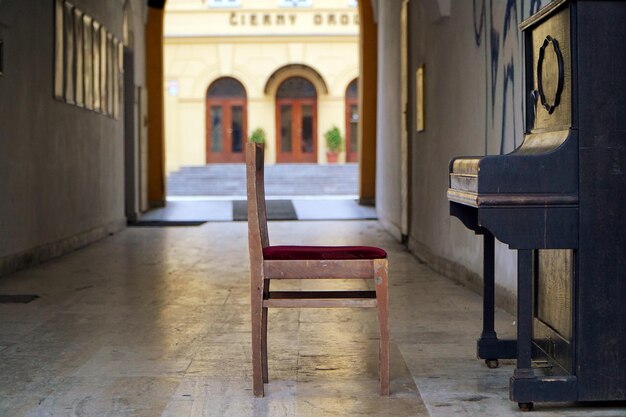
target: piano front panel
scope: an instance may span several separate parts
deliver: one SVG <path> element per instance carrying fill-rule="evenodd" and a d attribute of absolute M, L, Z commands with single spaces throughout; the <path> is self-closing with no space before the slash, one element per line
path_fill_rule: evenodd
<path fill-rule="evenodd" d="M 532 132 L 542 135 L 549 135 L 553 132 L 572 128 L 572 72 L 571 5 L 568 1 L 555 12 L 527 32 L 529 47 L 526 52 L 533 65 L 527 72 L 529 92 Z M 572 349 L 573 327 L 573 297 L 575 252 L 571 250 L 537 250 L 536 255 L 533 341 L 540 351 L 537 359 L 546 359 L 553 367 L 549 373 L 556 374 L 571 374 L 573 370 L 573 353 Z M 566 163 L 567 168 L 574 170 L 575 163 Z M 564 186 L 555 187 L 555 191 L 565 191 Z M 555 150 L 558 146 L 551 146 Z"/>
<path fill-rule="evenodd" d="M 566 339 L 572 339 L 572 309 L 573 265 L 573 250 L 538 250 L 537 302 L 536 316 L 556 331 Z"/>
<path fill-rule="evenodd" d="M 572 124 L 572 81 L 571 70 L 572 66 L 570 30 L 570 5 L 566 3 L 563 8 L 548 19 L 533 28 L 530 34 L 530 52 L 534 68 L 526 75 L 530 78 L 527 85 L 532 87 L 532 91 L 528 91 L 528 98 L 530 102 L 529 111 L 535 114 L 532 132 L 560 130 L 569 128 Z"/>
<path fill-rule="evenodd" d="M 572 373 L 573 354 L 572 350 L 573 322 L 574 250 L 538 250 L 535 275 L 535 309 L 534 313 L 535 323 L 533 330 L 533 341 L 544 352 L 537 357 L 547 360 L 558 367 L 551 372 L 558 375 L 560 366 L 561 372 Z"/>

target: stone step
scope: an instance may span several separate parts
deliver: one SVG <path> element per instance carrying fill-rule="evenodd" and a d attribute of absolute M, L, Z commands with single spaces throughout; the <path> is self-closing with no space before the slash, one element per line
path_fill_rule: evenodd
<path fill-rule="evenodd" d="M 313 164 L 278 164 L 266 165 L 265 170 L 266 195 L 356 195 L 358 191 L 358 164 L 350 164 L 325 165 Z M 191 195 L 236 196 L 244 196 L 246 191 L 245 178 L 245 164 L 213 164 L 205 166 L 188 166 L 170 174 L 167 179 L 167 187 L 168 195 L 178 196 Z"/>

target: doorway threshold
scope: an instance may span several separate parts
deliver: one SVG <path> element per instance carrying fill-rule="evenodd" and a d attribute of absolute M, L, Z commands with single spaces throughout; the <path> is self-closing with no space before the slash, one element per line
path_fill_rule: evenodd
<path fill-rule="evenodd" d="M 140 226 L 142 222 L 147 226 L 158 223 L 162 225 L 168 222 L 174 224 L 184 222 L 224 222 L 244 220 L 237 212 L 241 211 L 241 203 L 247 199 L 243 196 L 174 196 L 167 198 L 167 203 L 165 207 L 151 210 L 143 214 L 138 221 Z M 359 206 L 357 195 L 345 195 L 343 196 L 274 196 L 268 197 L 268 201 L 283 205 L 287 204 L 293 207 L 294 212 L 287 216 L 277 216 L 276 220 L 375 220 L 377 216 L 374 207 Z"/>

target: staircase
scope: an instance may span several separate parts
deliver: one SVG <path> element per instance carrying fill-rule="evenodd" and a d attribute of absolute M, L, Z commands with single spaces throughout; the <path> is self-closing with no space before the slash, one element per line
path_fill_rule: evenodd
<path fill-rule="evenodd" d="M 356 163 L 323 165 L 315 164 L 274 164 L 265 166 L 265 181 L 266 195 L 300 196 L 305 195 L 319 196 L 324 195 L 356 195 L 358 191 L 358 167 Z M 245 164 L 211 164 L 204 166 L 195 166 L 183 167 L 179 170 L 170 174 L 167 179 L 167 194 L 173 196 L 246 196 L 245 171 Z"/>

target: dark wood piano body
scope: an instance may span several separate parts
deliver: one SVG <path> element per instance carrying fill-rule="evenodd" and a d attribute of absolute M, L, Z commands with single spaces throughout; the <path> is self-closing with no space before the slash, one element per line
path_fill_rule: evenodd
<path fill-rule="evenodd" d="M 492 365 L 499 358 L 517 358 L 517 367 L 510 383 L 510 398 L 527 408 L 535 401 L 597 401 L 626 400 L 626 0 L 556 0 L 521 24 L 525 45 L 526 130 L 523 145 L 508 155 L 456 158 L 450 162 L 450 213 L 461 220 L 465 226 L 484 237 L 484 312 L 483 333 L 478 342 L 478 355 Z M 499 340 L 493 327 L 494 269 L 494 236 L 518 251 L 518 340 Z"/>

